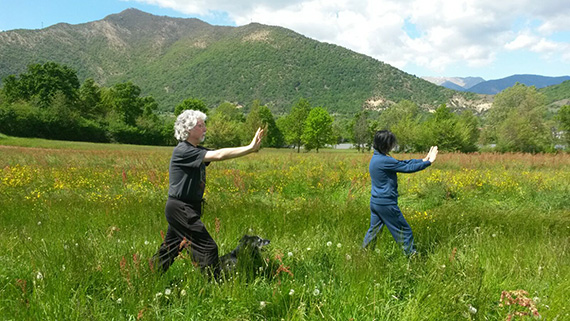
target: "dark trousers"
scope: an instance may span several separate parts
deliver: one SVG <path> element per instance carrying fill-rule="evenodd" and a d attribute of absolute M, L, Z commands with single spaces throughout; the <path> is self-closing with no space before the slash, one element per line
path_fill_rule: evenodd
<path fill-rule="evenodd" d="M 370 221 L 370 226 L 364 238 L 362 246 L 365 248 L 370 246 L 373 250 L 376 244 L 377 235 L 382 229 L 384 225 L 387 227 L 396 242 L 401 245 L 404 251 L 408 255 L 413 255 L 416 251 L 412 231 L 408 223 L 397 205 L 379 205 L 371 202 L 370 205 L 371 216 Z"/>
<path fill-rule="evenodd" d="M 219 261 L 217 245 L 206 229 L 201 219 L 201 202 L 188 203 L 172 198 L 168 198 L 166 205 L 165 212 L 166 219 L 169 225 L 165 238 L 158 251 L 153 257 L 152 262 L 165 273 L 183 248 L 189 247 L 191 252 L 193 262 L 195 262 L 202 268 L 211 268 L 214 272 L 218 270 Z"/>

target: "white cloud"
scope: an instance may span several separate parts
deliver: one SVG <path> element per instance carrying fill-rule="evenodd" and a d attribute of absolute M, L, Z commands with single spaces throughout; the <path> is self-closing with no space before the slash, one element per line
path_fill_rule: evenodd
<path fill-rule="evenodd" d="M 526 49 L 531 48 L 533 44 L 537 42 L 537 37 L 535 36 L 530 35 L 526 33 L 524 33 L 519 35 L 513 40 L 505 45 L 505 48 L 509 50 L 515 50 Z"/>
<path fill-rule="evenodd" d="M 518 50 L 524 50 L 539 54 L 546 60 L 553 61 L 559 60 L 566 63 L 570 62 L 570 56 L 568 53 L 570 50 L 570 43 L 560 42 L 553 41 L 547 38 L 534 34 L 528 30 L 520 34 L 512 41 L 505 45 L 505 49 L 513 51 Z"/>
<path fill-rule="evenodd" d="M 285 27 L 317 40 L 336 44 L 373 57 L 400 68 L 413 64 L 441 72 L 455 64 L 475 66 L 486 66 L 492 64 L 499 53 L 511 50 L 528 50 L 553 57 L 569 57 L 567 53 L 570 42 L 555 41 L 548 37 L 559 32 L 570 32 L 570 8 L 565 0 L 546 0 L 539 2 L 532 0 L 320 0 L 193 0 L 131 0 L 171 8 L 187 14 L 198 14 L 204 16 L 218 12 L 225 12 L 238 26 L 254 22 Z M 412 37 L 405 32 L 406 21 L 414 25 L 419 34 Z M 525 30 L 513 30 L 517 26 L 523 25 Z"/>

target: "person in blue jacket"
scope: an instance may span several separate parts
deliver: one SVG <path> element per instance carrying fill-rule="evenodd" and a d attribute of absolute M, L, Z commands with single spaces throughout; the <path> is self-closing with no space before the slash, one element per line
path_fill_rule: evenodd
<path fill-rule="evenodd" d="M 437 146 L 432 146 L 427 156 L 423 159 L 397 160 L 390 156 L 389 153 L 396 145 L 396 138 L 394 134 L 388 130 L 380 130 L 375 133 L 373 147 L 374 145 L 374 152 L 369 165 L 369 171 L 372 183 L 370 205 L 371 216 L 370 221 L 370 226 L 364 238 L 362 247 L 374 249 L 378 232 L 386 225 L 396 242 L 401 245 L 407 255 L 412 255 L 416 253 L 412 231 L 398 206 L 398 192 L 397 173 L 411 173 L 423 170 L 428 167 L 435 161 L 438 151 Z"/>

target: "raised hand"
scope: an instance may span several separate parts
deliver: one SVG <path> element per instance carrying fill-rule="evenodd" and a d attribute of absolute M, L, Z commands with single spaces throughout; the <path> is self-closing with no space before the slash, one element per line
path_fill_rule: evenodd
<path fill-rule="evenodd" d="M 438 147 L 436 146 L 432 146 L 427 156 L 428 160 L 433 163 L 435 160 L 437 156 L 438 152 Z"/>
<path fill-rule="evenodd" d="M 251 148 L 256 151 L 260 149 L 262 138 L 264 137 L 265 131 L 264 129 L 260 128 L 259 127 L 250 145 Z"/>

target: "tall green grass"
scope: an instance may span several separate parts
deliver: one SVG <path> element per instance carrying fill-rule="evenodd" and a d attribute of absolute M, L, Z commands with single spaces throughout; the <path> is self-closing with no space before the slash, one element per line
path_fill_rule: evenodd
<path fill-rule="evenodd" d="M 208 281 L 184 254 L 164 276 L 152 272 L 147 262 L 161 244 L 161 231 L 166 231 L 164 212 L 168 183 L 168 166 L 171 149 L 112 145 L 73 145 L 34 141 L 32 147 L 0 146 L 0 320 L 10 320 L 450 320 L 504 320 L 511 314 L 514 320 L 533 319 L 514 315 L 531 311 L 520 305 L 500 306 L 502 291 L 525 290 L 544 320 L 569 320 L 570 274 L 570 158 L 565 155 L 480 154 L 444 154 L 426 171 L 400 176 L 400 205 L 414 232 L 419 255 L 408 260 L 384 230 L 374 251 L 359 248 L 369 223 L 369 179 L 367 171 L 370 154 L 329 152 L 297 154 L 291 151 L 264 150 L 244 158 L 209 165 L 204 222 L 219 245 L 221 254 L 231 251 L 243 234 L 257 234 L 273 241 L 264 256 L 281 269 L 251 277 L 239 274 L 221 283 Z M 424 155 L 395 155 L 400 158 L 420 157 Z"/>

